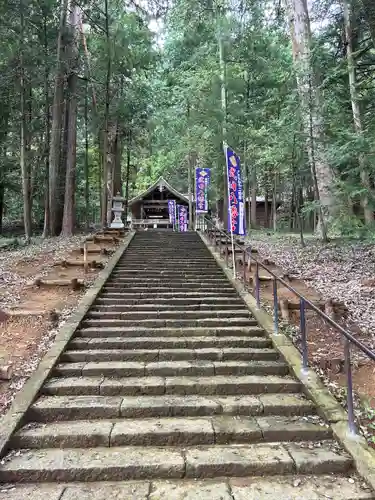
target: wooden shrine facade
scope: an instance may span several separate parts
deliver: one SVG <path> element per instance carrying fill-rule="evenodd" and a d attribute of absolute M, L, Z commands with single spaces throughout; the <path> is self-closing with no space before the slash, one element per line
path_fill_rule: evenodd
<path fill-rule="evenodd" d="M 160 177 L 156 182 L 143 192 L 129 201 L 129 209 L 131 213 L 131 221 L 132 227 L 136 228 L 140 227 L 147 228 L 173 228 L 169 221 L 168 204 L 168 200 L 175 200 L 177 204 L 189 207 L 189 201 L 188 197 L 179 192 L 170 185 L 164 178 Z"/>

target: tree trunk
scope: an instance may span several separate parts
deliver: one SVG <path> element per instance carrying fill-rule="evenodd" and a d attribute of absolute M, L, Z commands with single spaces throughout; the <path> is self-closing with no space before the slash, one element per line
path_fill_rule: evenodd
<path fill-rule="evenodd" d="M 224 151 L 227 143 L 227 100 L 226 77 L 226 68 L 225 51 L 219 9 L 217 9 L 216 17 L 218 45 L 219 51 L 220 78 L 221 88 L 221 105 L 223 117 L 222 118 L 222 140 Z M 228 225 L 229 215 L 228 185 L 226 160 L 224 163 L 223 178 L 223 219 L 223 227 L 226 231 L 230 229 Z"/>
<path fill-rule="evenodd" d="M 268 188 L 266 188 L 265 197 L 265 227 L 268 228 L 269 228 L 270 217 L 269 216 L 269 203 Z"/>
<path fill-rule="evenodd" d="M 188 171 L 188 188 L 189 210 L 189 229 L 192 230 L 194 229 L 193 224 L 193 179 L 195 179 L 195 174 L 194 176 L 195 169 L 197 162 L 197 155 L 195 151 L 194 151 L 189 154 Z"/>
<path fill-rule="evenodd" d="M 366 19 L 367 20 L 371 36 L 374 45 L 375 47 L 375 4 L 373 0 L 362 0 L 362 3 Z"/>
<path fill-rule="evenodd" d="M 363 128 L 356 81 L 356 62 L 353 56 L 354 47 L 353 41 L 352 18 L 351 3 L 347 0 L 343 0 L 343 5 L 345 28 L 347 57 L 348 67 L 349 85 L 353 117 L 355 131 L 359 136 L 363 136 Z M 363 209 L 366 224 L 372 224 L 374 221 L 374 214 L 369 202 L 369 198 L 368 195 L 371 190 L 371 185 L 367 162 L 364 154 L 360 153 L 358 159 L 360 170 L 360 176 L 363 188 L 365 189 L 365 193 L 361 198 L 361 205 Z"/>
<path fill-rule="evenodd" d="M 123 144 L 122 137 L 120 131 L 119 123 L 117 121 L 117 126 L 115 142 L 114 151 L 115 154 L 114 159 L 114 176 L 113 195 L 117 195 L 118 192 L 122 197 L 123 193 L 122 180 L 121 161 L 122 163 Z"/>
<path fill-rule="evenodd" d="M 273 231 L 277 232 L 277 203 L 276 199 L 277 191 L 277 177 L 275 173 L 274 179 L 274 183 L 272 191 L 272 209 Z"/>
<path fill-rule="evenodd" d="M 4 203 L 5 187 L 3 182 L 1 180 L 0 182 L 0 235 L 2 232 L 3 221 Z"/>
<path fill-rule="evenodd" d="M 63 122 L 64 100 L 64 78 L 65 74 L 64 67 L 64 38 L 66 27 L 66 21 L 68 4 L 68 0 L 61 0 L 60 13 L 60 23 L 57 44 L 56 73 L 54 87 L 54 96 L 52 110 L 52 115 L 51 138 L 49 156 L 49 191 L 50 235 L 57 235 L 61 224 L 59 211 L 60 189 L 60 170 L 61 133 Z"/>
<path fill-rule="evenodd" d="M 129 185 L 130 171 L 131 149 L 131 131 L 128 132 L 127 141 L 127 155 L 126 170 L 125 191 L 125 213 L 124 211 L 125 224 L 127 225 L 128 212 L 129 192 Z"/>
<path fill-rule="evenodd" d="M 29 159 L 27 153 L 27 138 L 28 134 L 27 121 L 26 96 L 26 87 L 24 63 L 24 43 L 25 33 L 24 10 L 23 0 L 21 0 L 20 11 L 20 93 L 20 104 L 21 120 L 20 143 L 20 161 L 22 180 L 23 203 L 24 223 L 25 238 L 27 243 L 30 243 L 32 230 L 31 223 L 30 183 L 30 174 Z"/>
<path fill-rule="evenodd" d="M 77 84 L 78 46 L 78 31 L 80 11 L 78 5 L 72 4 L 69 19 L 69 42 L 68 55 L 70 66 L 70 70 L 68 78 L 68 118 L 67 141 L 66 170 L 66 175 L 64 205 L 62 232 L 63 236 L 70 236 L 73 234 L 75 225 L 75 190 L 76 168 L 76 151 L 77 129 Z"/>
<path fill-rule="evenodd" d="M 45 149 L 44 153 L 45 167 L 45 178 L 44 209 L 44 220 L 43 237 L 46 238 L 50 233 L 50 221 L 49 198 L 49 165 L 50 143 L 50 118 L 49 95 L 49 72 L 48 49 L 48 42 L 47 19 L 44 15 L 43 25 L 44 59 L 44 64 L 45 68 L 44 75 L 44 106 L 45 136 L 44 134 L 45 142 Z"/>
<path fill-rule="evenodd" d="M 256 169 L 254 165 L 251 168 L 251 224 L 252 228 L 256 229 L 258 225 L 257 220 L 257 204 L 256 200 L 257 194 L 257 182 Z"/>
<path fill-rule="evenodd" d="M 111 65 L 110 35 L 109 28 L 108 0 L 105 0 L 105 27 L 107 50 L 107 69 L 105 89 L 105 114 L 104 119 L 103 142 L 103 165 L 102 172 L 103 176 L 102 197 L 102 228 L 106 227 L 108 222 L 108 153 L 109 115 L 110 93 Z"/>
<path fill-rule="evenodd" d="M 316 177 L 317 198 L 320 202 L 321 208 L 321 225 L 323 233 L 325 233 L 326 222 L 336 213 L 335 199 L 333 193 L 333 186 L 334 180 L 333 173 L 325 155 L 324 132 L 323 121 L 321 113 L 322 105 L 322 100 L 314 73 L 311 50 L 311 35 L 309 14 L 306 0 L 289 0 L 291 33 L 293 46 L 293 54 L 296 71 L 297 85 L 300 101 L 301 117 L 303 121 L 306 144 L 312 175 Z"/>
<path fill-rule="evenodd" d="M 107 198 L 106 225 L 109 226 L 112 220 L 112 199 L 115 194 L 114 189 L 115 169 L 117 141 L 117 134 L 118 126 L 117 122 L 108 127 L 107 142 L 107 159 L 106 163 L 107 167 L 107 178 L 106 182 Z"/>
<path fill-rule="evenodd" d="M 88 232 L 89 229 L 89 187 L 90 189 L 89 182 L 89 152 L 88 129 L 88 80 L 86 80 L 85 99 L 84 117 L 85 127 L 85 161 L 84 165 L 85 187 L 85 227 Z"/>

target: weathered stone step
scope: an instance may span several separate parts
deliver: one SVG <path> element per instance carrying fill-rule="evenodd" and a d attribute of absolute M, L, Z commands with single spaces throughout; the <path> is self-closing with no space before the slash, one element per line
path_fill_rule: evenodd
<path fill-rule="evenodd" d="M 315 410 L 311 402 L 298 397 L 298 395 L 263 394 L 258 397 L 251 395 L 184 395 L 162 394 L 160 395 L 124 396 L 114 395 L 79 395 L 49 396 L 40 398 L 32 407 L 29 414 L 30 420 L 39 422 L 68 421 L 73 420 L 109 418 L 145 418 L 168 417 L 188 417 L 222 415 L 246 415 L 288 416 L 290 417 L 310 415 Z M 103 391 L 110 393 L 111 389 L 116 388 L 116 381 L 109 379 L 102 382 Z"/>
<path fill-rule="evenodd" d="M 277 360 L 280 354 L 274 349 L 228 348 L 221 348 L 189 349 L 185 348 L 179 349 L 175 348 L 171 349 L 133 349 L 129 350 L 123 349 L 94 349 L 91 345 L 89 350 L 69 350 L 65 351 L 61 358 L 61 362 L 74 362 L 119 361 L 141 361 L 146 362 L 159 361 L 198 360 L 227 361 L 240 360 Z"/>
<path fill-rule="evenodd" d="M 115 269 L 111 275 L 111 276 L 122 277 L 148 277 L 152 278 L 163 277 L 193 277 L 195 278 L 201 274 L 216 277 L 220 277 L 225 278 L 225 275 L 221 269 L 216 266 L 210 267 L 206 265 L 199 268 L 189 268 L 181 269 L 180 267 L 176 268 L 161 268 L 157 269 L 153 268 L 141 268 L 137 269 L 133 268 Z"/>
<path fill-rule="evenodd" d="M 260 444 L 230 446 L 226 445 L 191 447 L 185 449 L 156 447 L 118 447 L 108 448 L 104 447 L 65 449 L 49 449 L 25 451 L 10 458 L 0 469 L 0 481 L 14 482 L 57 481 L 90 481 L 140 479 L 193 478 L 240 477 L 263 474 L 273 475 L 293 473 L 310 474 L 345 473 L 352 467 L 352 459 L 342 452 L 336 453 L 330 449 L 330 441 L 319 448 L 311 449 L 302 447 L 298 442 L 285 445 L 277 444 Z"/>
<path fill-rule="evenodd" d="M 159 276 L 161 274 L 175 275 L 176 271 L 182 274 L 212 274 L 216 276 L 225 276 L 222 270 L 217 265 L 214 261 L 211 265 L 209 262 L 198 264 L 194 264 L 187 266 L 181 265 L 181 261 L 177 262 L 167 262 L 164 264 L 152 264 L 143 261 L 142 263 L 128 263 L 123 266 L 114 268 L 114 274 L 138 275 L 140 273 L 150 276 L 155 275 Z"/>
<path fill-rule="evenodd" d="M 322 425 L 316 420 L 320 417 L 250 417 L 225 415 L 221 416 L 193 418 L 163 417 L 161 415 L 157 418 L 144 418 L 120 420 L 87 420 L 55 422 L 44 424 L 31 424 L 22 429 L 13 437 L 11 446 L 15 448 L 75 448 L 130 446 L 187 446 L 221 444 L 289 441 L 287 442 L 326 440 L 332 438 L 332 432 L 328 426 Z"/>
<path fill-rule="evenodd" d="M 228 349 L 233 348 L 266 348 L 271 346 L 271 341 L 264 337 L 253 337 L 249 338 L 243 337 L 193 337 L 189 338 L 173 337 L 137 337 L 133 338 L 115 337 L 92 338 L 90 337 L 77 337 L 69 343 L 69 348 L 74 350 L 81 349 L 178 349 L 217 349 L 224 348 Z"/>
<path fill-rule="evenodd" d="M 115 483 L 103 482 L 99 483 L 47 484 L 16 485 L 12 488 L 0 493 L 0 500 L 40 500 L 46 498 L 50 500 L 185 500 L 275 500 L 320 500 L 324 499 L 345 500 L 367 500 L 374 499 L 373 493 L 368 489 L 364 489 L 361 481 L 348 481 L 347 475 L 291 475 L 264 477 L 245 477 L 226 480 L 197 480 L 139 481 L 119 481 Z"/>
<path fill-rule="evenodd" d="M 140 277 L 124 278 L 119 278 L 113 277 L 107 281 L 107 285 L 111 286 L 114 284 L 128 287 L 132 286 L 153 287 L 157 285 L 171 286 L 173 288 L 196 288 L 221 286 L 228 287 L 228 281 L 223 278 L 201 278 L 196 276 L 195 278 L 162 278 L 164 277 L 156 278 L 144 278 Z"/>
<path fill-rule="evenodd" d="M 265 375 L 284 375 L 288 373 L 289 369 L 287 364 L 281 361 L 202 361 L 197 360 L 193 361 L 133 362 L 110 361 L 96 362 L 60 363 L 54 368 L 54 374 L 61 376 L 94 376 L 101 375 L 111 377 L 166 376 L 202 376 L 225 375 L 250 375 L 254 374 Z"/>
<path fill-rule="evenodd" d="M 243 337 L 247 338 L 264 336 L 264 330 L 255 325 L 253 326 L 238 327 L 236 326 L 206 327 L 199 327 L 173 328 L 169 327 L 163 328 L 159 328 L 157 332 L 158 337 L 200 337 L 204 336 L 213 338 L 230 336 L 235 337 Z M 155 332 L 153 328 L 137 327 L 82 327 L 75 333 L 76 337 L 90 337 L 94 338 L 103 337 L 122 337 L 126 338 L 137 337 L 155 337 Z"/>
<path fill-rule="evenodd" d="M 228 318 L 233 322 L 233 318 L 238 319 L 247 318 L 251 317 L 249 310 L 244 308 L 244 306 L 240 309 L 216 310 L 212 309 L 204 310 L 185 310 L 183 307 L 176 310 L 155 310 L 151 309 L 147 310 L 138 310 L 135 308 L 129 311 L 123 311 L 119 310 L 112 312 L 100 307 L 96 308 L 97 310 L 90 309 L 85 318 L 94 319 L 100 319 L 104 320 L 108 319 L 123 320 L 143 320 L 146 316 L 148 320 L 155 319 L 184 319 L 184 321 L 191 319 L 201 319 Z"/>
<path fill-rule="evenodd" d="M 232 305 L 240 305 L 244 308 L 244 303 L 240 298 L 207 296 L 205 297 L 179 298 L 161 298 L 155 297 L 152 299 L 138 298 L 140 299 L 122 298 L 110 298 L 101 296 L 96 300 L 95 305 L 130 305 L 132 306 L 137 305 L 141 306 L 154 305 L 176 306 L 181 305 L 190 307 L 219 305 L 221 306 L 225 305 L 230 307 Z"/>
<path fill-rule="evenodd" d="M 147 293 L 151 290 L 155 293 L 163 292 L 167 289 L 169 293 L 180 292 L 184 289 L 184 292 L 194 292 L 206 295 L 218 292 L 218 287 L 221 292 L 226 294 L 228 293 L 235 292 L 233 288 L 229 286 L 224 286 L 216 287 L 209 284 L 208 285 L 196 284 L 182 284 L 179 287 L 177 283 L 166 287 L 154 285 L 156 286 L 127 286 L 122 283 L 114 282 L 105 285 L 104 290 L 107 291 L 115 291 L 119 289 L 123 289 L 128 292 L 135 293 Z"/>
<path fill-rule="evenodd" d="M 197 319 L 193 318 L 189 319 L 130 319 L 126 320 L 114 319 L 85 319 L 83 323 L 84 327 L 94 327 L 98 328 L 105 327 L 130 327 L 132 326 L 157 329 L 164 328 L 183 328 L 183 329 L 191 327 L 225 327 L 232 326 L 239 327 L 243 326 L 245 327 L 256 326 L 256 321 L 250 318 L 235 318 L 237 317 L 213 318 L 207 317 L 205 318 Z"/>
<path fill-rule="evenodd" d="M 243 302 L 222 304 L 212 303 L 201 304 L 199 303 L 189 305 L 185 304 L 172 304 L 164 303 L 160 304 L 158 300 L 142 304 L 135 303 L 137 304 L 122 303 L 114 303 L 110 301 L 102 303 L 100 299 L 98 299 L 95 304 L 90 310 L 90 312 L 114 312 L 141 311 L 145 312 L 150 311 L 187 311 L 208 311 L 243 310 L 244 306 Z"/>
<path fill-rule="evenodd" d="M 196 395 L 213 396 L 211 395 L 236 396 L 237 405 L 241 404 L 242 394 L 264 394 L 260 399 L 263 405 L 267 404 L 277 414 L 290 414 L 289 410 L 296 414 L 296 406 L 301 405 L 308 408 L 311 413 L 312 403 L 298 393 L 290 397 L 290 393 L 297 393 L 301 388 L 301 384 L 290 377 L 252 375 L 248 376 L 235 376 L 231 375 L 225 376 L 201 377 L 188 376 L 178 377 L 142 377 L 108 378 L 99 375 L 95 376 L 75 377 L 66 377 L 51 379 L 43 387 L 42 392 L 47 395 L 72 396 L 76 395 L 131 396 L 156 395 L 171 395 L 175 396 Z M 134 402 L 135 408 L 140 404 L 140 400 L 135 397 Z"/>
<path fill-rule="evenodd" d="M 214 296 L 223 298 L 238 300 L 238 295 L 234 290 L 229 292 L 221 291 L 220 288 L 213 293 L 206 293 L 186 291 L 173 292 L 167 291 L 159 292 L 151 291 L 139 293 L 131 293 L 127 290 L 123 291 L 119 289 L 112 288 L 111 290 L 107 290 L 105 286 L 100 294 L 100 298 L 128 298 L 136 300 L 141 299 L 148 300 L 153 298 L 158 299 L 176 299 L 180 298 L 185 299 L 197 299 L 202 300 L 206 297 Z"/>

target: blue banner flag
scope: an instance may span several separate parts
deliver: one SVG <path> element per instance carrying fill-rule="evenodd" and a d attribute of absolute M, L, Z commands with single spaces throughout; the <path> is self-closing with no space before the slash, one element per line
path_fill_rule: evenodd
<path fill-rule="evenodd" d="M 243 188 L 240 165 L 240 159 L 231 148 L 227 146 L 225 150 L 227 169 L 228 193 L 228 226 L 233 234 L 240 235 L 245 235 L 245 208 Z"/>
<path fill-rule="evenodd" d="M 206 168 L 196 168 L 196 214 L 208 213 L 208 189 L 210 182 L 210 169 Z"/>
<path fill-rule="evenodd" d="M 168 200 L 168 206 L 169 218 L 171 225 L 172 223 L 174 227 L 175 226 L 176 220 L 176 201 L 174 200 Z"/>
<path fill-rule="evenodd" d="M 178 219 L 179 231 L 182 232 L 186 232 L 188 228 L 187 221 L 187 207 L 186 207 L 182 205 L 177 205 L 177 211 Z"/>

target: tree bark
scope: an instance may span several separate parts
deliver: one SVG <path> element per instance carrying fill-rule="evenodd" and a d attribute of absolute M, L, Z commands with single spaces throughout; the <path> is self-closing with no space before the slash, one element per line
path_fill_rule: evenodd
<path fill-rule="evenodd" d="M 216 16 L 217 34 L 219 53 L 220 79 L 221 87 L 221 105 L 223 117 L 222 118 L 222 137 L 223 149 L 225 150 L 227 139 L 227 96 L 226 73 L 226 66 L 224 42 L 222 32 L 219 7 L 217 9 Z M 223 178 L 223 219 L 223 226 L 225 230 L 229 230 L 228 224 L 229 216 L 228 184 L 227 175 L 227 171 L 226 160 L 224 163 Z"/>
<path fill-rule="evenodd" d="M 62 232 L 63 236 L 70 236 L 73 234 L 75 225 L 75 190 L 76 168 L 76 150 L 77 128 L 77 83 L 78 45 L 77 47 L 79 31 L 78 31 L 80 11 L 78 5 L 72 4 L 69 19 L 69 43 L 68 54 L 70 65 L 70 69 L 68 79 L 68 116 L 67 139 L 66 170 L 66 175 L 64 205 Z"/>
<path fill-rule="evenodd" d="M 354 50 L 354 46 L 352 24 L 352 10 L 350 1 L 346 0 L 343 0 L 344 21 L 345 25 L 346 46 L 348 67 L 349 85 L 353 117 L 354 127 L 359 137 L 364 135 L 362 120 L 356 81 L 356 62 L 353 54 Z M 371 190 L 371 185 L 367 162 L 364 154 L 360 153 L 358 159 L 360 170 L 360 175 L 362 186 L 365 189 L 365 193 L 361 196 L 361 205 L 363 209 L 366 224 L 372 224 L 374 221 L 374 214 L 369 202 L 369 193 Z"/>
<path fill-rule="evenodd" d="M 362 0 L 362 3 L 365 15 L 369 28 L 371 36 L 374 45 L 375 47 L 375 4 L 373 0 Z"/>
<path fill-rule="evenodd" d="M 256 229 L 258 225 L 257 222 L 257 203 L 256 199 L 257 195 L 257 182 L 256 169 L 254 165 L 252 165 L 251 170 L 251 224 L 252 228 Z"/>
<path fill-rule="evenodd" d="M 44 136 L 45 140 L 45 149 L 44 153 L 45 167 L 45 173 L 44 214 L 44 220 L 43 237 L 46 238 L 50 233 L 50 221 L 49 198 L 49 165 L 50 143 L 50 117 L 49 94 L 49 72 L 48 49 L 48 41 L 47 20 L 46 15 L 44 15 L 43 24 L 43 33 L 44 55 L 44 108 L 44 122 L 45 132 Z"/>
<path fill-rule="evenodd" d="M 108 0 L 105 0 L 105 27 L 107 50 L 107 69 L 105 89 L 105 114 L 104 119 L 103 142 L 103 165 L 102 172 L 103 176 L 102 197 L 102 228 L 106 227 L 108 222 L 108 156 L 109 114 L 110 92 L 111 66 L 111 59 L 110 40 L 109 25 Z"/>
<path fill-rule="evenodd" d="M 129 131 L 127 135 L 127 144 L 126 148 L 127 154 L 126 171 L 125 190 L 125 213 L 124 211 L 125 224 L 127 225 L 128 212 L 129 200 L 129 187 L 130 171 L 131 149 L 131 131 Z"/>
<path fill-rule="evenodd" d="M 27 243 L 30 243 L 32 230 L 31 223 L 30 183 L 30 174 L 29 159 L 27 153 L 27 141 L 28 130 L 27 126 L 26 91 L 26 84 L 24 62 L 24 44 L 25 32 L 24 9 L 23 1 L 21 0 L 20 11 L 20 65 L 20 104 L 21 120 L 20 143 L 20 161 L 22 180 L 23 203 L 24 223 L 25 238 Z"/>
<path fill-rule="evenodd" d="M 320 220 L 323 234 L 324 236 L 327 221 L 336 213 L 336 206 L 333 191 L 334 178 L 332 169 L 328 163 L 325 153 L 323 118 L 321 114 L 322 100 L 314 73 L 311 50 L 311 34 L 309 14 L 306 0 L 289 0 L 289 10 L 291 34 L 293 46 L 293 55 L 296 71 L 297 87 L 299 95 L 302 118 L 310 167 L 312 174 L 316 179 L 316 196 L 321 206 Z"/>
<path fill-rule="evenodd" d="M 119 192 L 121 196 L 123 195 L 122 178 L 121 164 L 122 160 L 123 146 L 123 142 L 119 124 L 119 122 L 117 122 L 116 134 L 114 150 L 114 171 L 113 194 L 117 195 Z"/>
<path fill-rule="evenodd" d="M 4 203 L 5 187 L 4 183 L 0 180 L 0 235 L 2 232 L 3 221 Z"/>
<path fill-rule="evenodd" d="M 269 202 L 268 189 L 266 186 L 265 199 L 265 227 L 268 228 L 269 228 L 270 217 L 269 216 Z"/>
<path fill-rule="evenodd" d="M 88 80 L 86 80 L 85 97 L 84 121 L 85 123 L 85 161 L 84 165 L 85 187 L 85 225 L 87 232 L 89 228 L 89 191 L 90 187 L 89 182 L 89 151 L 88 128 Z"/>
<path fill-rule="evenodd" d="M 68 4 L 68 0 L 61 0 L 60 13 L 60 23 L 57 44 L 56 73 L 54 87 L 54 96 L 52 110 L 52 117 L 51 138 L 49 156 L 49 189 L 50 235 L 57 235 L 61 224 L 59 212 L 60 186 L 60 162 L 61 140 L 63 122 L 64 100 L 64 79 L 65 75 L 64 64 L 64 36 L 66 28 L 66 23 Z"/>

